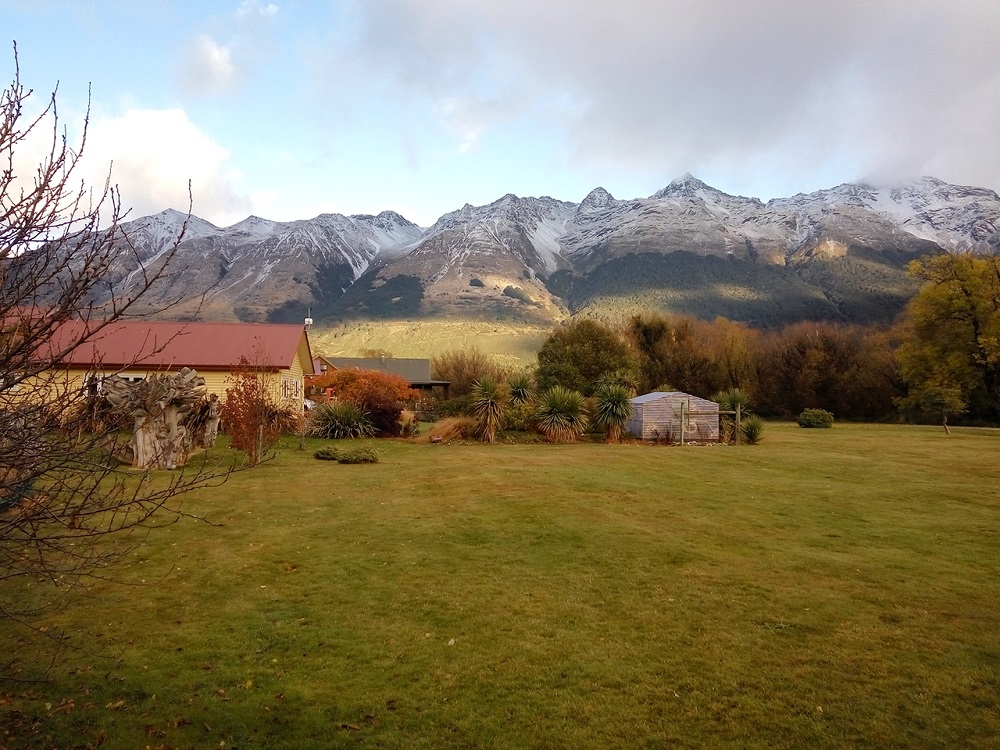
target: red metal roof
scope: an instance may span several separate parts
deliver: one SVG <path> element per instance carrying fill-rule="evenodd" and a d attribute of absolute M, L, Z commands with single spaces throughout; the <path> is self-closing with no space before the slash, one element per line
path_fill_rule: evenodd
<path fill-rule="evenodd" d="M 74 349 L 62 362 L 66 365 L 80 367 L 163 369 L 175 369 L 186 366 L 199 370 L 228 370 L 238 365 L 241 357 L 245 357 L 253 364 L 268 369 L 281 369 L 290 367 L 300 346 L 304 344 L 302 367 L 308 375 L 312 369 L 312 358 L 307 335 L 302 325 L 223 323 L 194 323 L 151 321 L 115 321 L 96 333 L 92 339 Z M 85 322 L 74 320 L 61 325 L 49 344 L 49 351 L 55 351 L 62 345 L 79 337 L 87 330 Z"/>

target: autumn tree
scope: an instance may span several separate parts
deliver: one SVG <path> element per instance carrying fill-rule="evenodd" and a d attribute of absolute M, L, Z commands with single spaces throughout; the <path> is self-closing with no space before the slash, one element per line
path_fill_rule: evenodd
<path fill-rule="evenodd" d="M 333 399 L 354 404 L 363 411 L 378 436 L 398 436 L 401 430 L 400 417 L 405 403 L 419 399 L 419 393 L 411 388 L 406 379 L 396 375 L 370 370 L 345 369 L 329 371 L 313 380 L 312 385 L 321 393 L 329 392 Z"/>
<path fill-rule="evenodd" d="M 293 429 L 291 413 L 276 402 L 270 375 L 262 365 L 263 353 L 257 352 L 253 357 L 241 356 L 229 379 L 221 409 L 222 426 L 230 436 L 230 446 L 246 454 L 249 466 L 255 466 L 262 461 L 282 433 Z"/>
<path fill-rule="evenodd" d="M 620 335 L 610 328 L 592 320 L 583 319 L 556 330 L 544 343 L 537 356 L 538 364 L 536 379 L 539 389 L 545 392 L 558 384 L 571 391 L 578 391 L 587 396 L 593 395 L 604 377 L 613 373 L 633 369 L 634 363 L 630 348 Z"/>
<path fill-rule="evenodd" d="M 706 335 L 708 324 L 687 316 L 639 315 L 629 321 L 628 334 L 638 354 L 643 391 L 652 391 L 665 384 L 675 389 L 703 397 L 730 384 L 723 381 L 716 363 L 711 356 Z"/>
<path fill-rule="evenodd" d="M 124 215 L 117 189 L 108 183 L 94 190 L 74 178 L 86 141 L 86 132 L 74 147 L 59 126 L 54 93 L 35 117 L 24 114 L 34 107 L 33 92 L 21 83 L 15 47 L 13 81 L 0 96 L 0 434 L 0 617 L 30 624 L 36 600 L 29 593 L 43 588 L 45 601 L 61 601 L 51 593 L 108 576 L 107 565 L 128 552 L 152 526 L 169 523 L 181 515 L 180 494 L 225 477 L 198 466 L 151 481 L 148 475 L 123 470 L 114 458 L 115 434 L 92 429 L 86 391 L 66 378 L 64 363 L 73 351 L 99 339 L 105 329 L 128 316 L 135 303 L 167 273 L 180 236 L 153 270 L 144 266 L 121 222 Z M 134 270 L 135 285 L 98 305 L 95 300 L 107 298 L 106 275 L 111 267 L 123 264 Z M 17 155 L 26 142 L 45 136 L 49 145 L 41 162 L 26 171 Z M 20 580 L 47 582 L 53 588 L 17 586 Z"/>
<path fill-rule="evenodd" d="M 450 393 L 454 398 L 472 393 L 475 384 L 485 376 L 497 381 L 504 381 L 508 374 L 507 369 L 493 358 L 475 347 L 464 349 L 447 351 L 432 358 L 432 375 L 436 380 L 448 381 Z"/>
<path fill-rule="evenodd" d="M 928 411 L 927 404 L 949 403 L 953 415 L 959 403 L 974 418 L 995 421 L 1000 419 L 1000 256 L 950 255 L 945 254 L 911 262 L 908 272 L 925 283 L 906 309 L 907 339 L 899 349 L 900 368 L 909 390 L 901 404 L 904 410 L 942 412 L 938 405 Z"/>
<path fill-rule="evenodd" d="M 828 323 L 802 322 L 763 335 L 754 356 L 755 383 L 752 387 L 759 410 L 766 414 L 793 416 L 808 408 L 825 409 L 838 416 L 871 419 L 885 418 L 894 412 L 894 399 L 901 395 L 901 384 L 895 359 L 896 335 L 883 329 Z"/>

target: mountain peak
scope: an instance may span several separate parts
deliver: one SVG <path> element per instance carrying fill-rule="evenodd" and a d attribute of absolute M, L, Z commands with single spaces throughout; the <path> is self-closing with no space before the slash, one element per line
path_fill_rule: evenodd
<path fill-rule="evenodd" d="M 272 233 L 275 229 L 277 223 L 255 215 L 250 215 L 245 219 L 229 227 L 228 230 L 255 236 L 264 236 Z"/>
<path fill-rule="evenodd" d="M 603 187 L 597 187 L 588 194 L 579 205 L 576 213 L 588 213 L 602 210 L 615 203 L 616 199 Z"/>
<path fill-rule="evenodd" d="M 651 197 L 655 199 L 660 199 L 673 196 L 680 196 L 693 197 L 699 190 L 703 190 L 717 193 L 721 192 L 688 173 L 671 181 L 667 186 L 656 193 Z"/>

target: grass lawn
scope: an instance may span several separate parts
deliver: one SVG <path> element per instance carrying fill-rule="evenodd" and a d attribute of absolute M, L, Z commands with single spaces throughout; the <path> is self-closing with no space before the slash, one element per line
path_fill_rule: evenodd
<path fill-rule="evenodd" d="M 998 431 L 839 424 L 830 431 L 771 424 L 755 447 L 432 445 L 376 441 L 380 464 L 351 466 L 315 460 L 289 443 L 272 462 L 189 499 L 185 507 L 219 525 L 187 520 L 156 532 L 120 573 L 134 583 L 77 592 L 44 626 L 65 630 L 67 645 L 45 683 L 0 683 L 0 747 L 331 748 L 981 747 L 1000 747 L 1000 435 Z M 53 647 L 3 621 L 0 649 L 42 669 Z"/>
<path fill-rule="evenodd" d="M 367 349 L 384 349 L 399 357 L 425 358 L 439 355 L 448 351 L 475 348 L 507 365 L 516 366 L 536 363 L 536 354 L 557 325 L 508 321 L 488 321 L 449 319 L 440 319 L 403 321 L 395 320 L 354 321 L 343 327 L 329 328 L 315 327 L 309 332 L 313 352 L 329 356 L 358 357 Z"/>

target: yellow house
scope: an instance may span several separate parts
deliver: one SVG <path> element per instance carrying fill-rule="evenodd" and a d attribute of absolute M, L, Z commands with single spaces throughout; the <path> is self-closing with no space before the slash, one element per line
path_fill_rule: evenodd
<path fill-rule="evenodd" d="M 301 407 L 304 399 L 304 376 L 313 374 L 313 361 L 306 329 L 302 325 L 144 321 L 130 320 L 111 323 L 61 358 L 60 369 L 67 391 L 86 388 L 99 389 L 104 378 L 113 377 L 140 380 L 154 373 L 172 373 L 189 366 L 205 379 L 208 395 L 215 394 L 224 400 L 226 388 L 232 384 L 232 375 L 243 359 L 253 368 L 266 374 L 270 381 L 273 395 L 277 401 Z M 74 342 L 87 335 L 84 321 L 70 321 L 60 326 L 46 346 L 53 352 L 58 351 L 61 342 Z"/>

